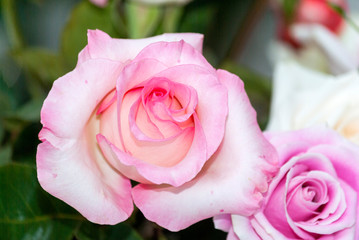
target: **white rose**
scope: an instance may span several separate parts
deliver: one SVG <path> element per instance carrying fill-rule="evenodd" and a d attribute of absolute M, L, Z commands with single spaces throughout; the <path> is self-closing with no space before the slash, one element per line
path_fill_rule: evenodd
<path fill-rule="evenodd" d="M 294 62 L 286 62 L 278 65 L 275 70 L 273 84 L 273 94 L 272 98 L 270 118 L 267 130 L 288 130 L 304 128 L 316 124 L 325 123 L 345 137 L 359 145 L 359 74 L 356 70 L 337 76 L 328 75 L 308 69 Z"/>

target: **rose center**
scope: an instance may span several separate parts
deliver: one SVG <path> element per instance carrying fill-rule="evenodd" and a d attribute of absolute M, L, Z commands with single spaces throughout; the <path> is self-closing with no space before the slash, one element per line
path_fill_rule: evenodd
<path fill-rule="evenodd" d="M 159 88 L 155 88 L 157 89 L 154 89 L 151 95 L 151 100 L 161 100 L 162 97 L 167 95 L 167 91 L 165 89 Z"/>
<path fill-rule="evenodd" d="M 322 208 L 323 204 L 326 204 L 327 200 L 326 198 L 328 189 L 325 183 L 317 179 L 310 179 L 312 178 L 305 179 L 305 176 L 301 175 L 293 178 L 292 182 L 297 184 L 292 186 L 287 196 L 287 209 L 289 214 L 294 221 L 306 221 L 318 214 L 318 209 Z"/>
<path fill-rule="evenodd" d="M 304 187 L 303 190 L 303 196 L 304 200 L 312 202 L 316 202 L 317 200 L 315 189 L 311 187 L 306 187 L 302 186 Z"/>

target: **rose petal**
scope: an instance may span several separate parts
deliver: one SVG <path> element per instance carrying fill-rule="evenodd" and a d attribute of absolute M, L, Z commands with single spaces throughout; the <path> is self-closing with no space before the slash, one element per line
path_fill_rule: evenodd
<path fill-rule="evenodd" d="M 300 130 L 293 132 L 277 133 L 267 133 L 266 135 L 274 146 L 286 145 L 286 143 L 298 141 L 301 142 L 306 142 L 313 145 L 315 147 L 309 147 L 306 151 L 310 154 L 319 154 L 326 157 L 334 167 L 336 174 L 330 173 L 333 176 L 337 175 L 338 179 L 342 180 L 352 188 L 356 192 L 358 192 L 359 182 L 358 176 L 359 168 L 358 164 L 359 160 L 359 150 L 356 145 L 343 138 L 333 131 L 325 127 L 319 127 L 317 126 L 312 128 Z M 359 220 L 357 207 L 348 207 L 349 212 L 343 215 L 343 224 L 349 226 L 348 222 L 352 221 L 355 217 L 357 222 Z M 353 230 L 347 230 L 353 228 L 351 227 L 344 230 L 340 230 L 337 234 L 341 235 L 340 232 L 344 231 L 343 236 L 353 234 Z M 335 214 L 329 217 L 328 221 L 334 221 L 332 217 L 339 217 Z M 340 221 L 332 228 L 340 229 Z M 277 148 L 280 156 L 282 155 L 281 149 L 286 149 L 284 148 Z M 271 192 L 272 186 L 271 184 L 270 190 Z M 354 197 L 350 197 L 351 201 Z M 351 214 L 351 218 L 347 215 Z M 325 227 L 323 231 L 327 231 Z M 284 155 L 288 155 L 286 152 Z"/>
<path fill-rule="evenodd" d="M 332 131 L 332 135 L 326 137 L 330 137 L 336 140 L 332 145 L 328 145 L 324 144 L 313 147 L 308 152 L 314 152 L 322 154 L 328 156 L 335 169 L 339 179 L 343 180 L 357 192 L 359 192 L 359 175 L 357 174 L 359 171 L 359 149 L 356 145 L 341 137 L 336 133 Z"/>
<path fill-rule="evenodd" d="M 226 118 L 228 112 L 227 101 L 227 89 L 219 82 L 217 78 L 204 68 L 193 65 L 182 65 L 170 68 L 157 74 L 156 77 L 162 77 L 170 79 L 175 82 L 189 86 L 196 90 L 198 98 L 198 101 L 196 111 L 205 135 L 207 144 L 207 157 L 210 157 L 217 149 L 223 137 Z"/>
<path fill-rule="evenodd" d="M 329 197 L 327 193 L 328 190 L 327 183 L 320 179 L 311 177 L 315 171 L 312 171 L 306 174 L 305 173 L 305 168 L 304 171 L 300 170 L 302 174 L 291 179 L 289 183 L 287 195 L 287 210 L 289 215 L 293 221 L 297 222 L 302 221 L 313 221 L 312 219 L 317 217 L 318 213 L 316 210 L 325 205 L 329 201 Z M 297 169 L 303 167 L 300 165 L 295 165 L 291 170 Z"/>
<path fill-rule="evenodd" d="M 337 232 L 334 233 L 329 235 L 323 235 L 317 240 L 322 240 L 345 239 L 356 239 L 355 236 L 355 232 L 356 230 L 354 225 L 353 227 L 344 229 L 344 230 Z"/>
<path fill-rule="evenodd" d="M 272 131 L 287 130 L 291 130 L 295 128 L 294 123 L 295 119 L 293 117 L 300 108 L 306 97 L 295 93 L 304 93 L 309 89 L 320 89 L 325 83 L 334 79 L 334 77 L 318 72 L 309 70 L 299 65 L 292 62 L 285 62 L 278 65 L 275 70 L 273 80 L 273 92 L 272 96 L 270 116 L 267 130 Z M 313 98 L 308 99 L 313 103 Z M 308 107 L 312 105 L 305 105 Z M 297 108 L 293 108 L 294 105 Z"/>
<path fill-rule="evenodd" d="M 64 138 L 75 138 L 83 134 L 83 130 L 96 107 L 101 101 L 114 87 L 119 74 L 121 72 L 123 65 L 119 63 L 101 59 L 90 60 L 78 66 L 71 72 L 55 81 L 51 90 L 48 96 L 45 100 L 41 112 L 41 122 L 44 127 L 50 129 L 56 136 Z"/>
<path fill-rule="evenodd" d="M 130 216 L 133 210 L 133 205 L 131 197 L 131 185 L 129 180 L 113 170 L 106 162 L 98 148 L 87 147 L 82 140 L 59 139 L 49 130 L 43 129 L 41 134 L 45 140 L 38 146 L 37 157 L 37 167 L 38 179 L 42 188 L 54 196 L 64 201 L 79 211 L 85 217 L 92 222 L 100 224 L 116 224 L 125 220 Z"/>
<path fill-rule="evenodd" d="M 194 48 L 189 44 L 182 40 L 183 41 L 171 42 L 158 42 L 151 44 L 143 49 L 136 57 L 134 60 L 135 62 L 144 59 L 155 59 L 163 63 L 168 67 L 173 67 L 179 65 L 184 65 L 191 64 L 199 66 L 204 68 L 213 73 L 215 73 L 215 70 L 208 62 L 204 57 L 201 52 Z"/>
<path fill-rule="evenodd" d="M 291 139 L 291 141 L 285 141 L 285 137 L 293 137 L 290 133 L 284 132 L 276 135 L 272 132 L 271 138 L 269 133 L 265 133 L 267 137 L 269 137 L 274 146 L 278 146 L 279 158 L 283 165 L 269 186 L 268 195 L 266 206 L 263 212 L 264 214 L 272 225 L 286 236 L 294 238 L 296 237 L 295 233 L 292 231 L 288 221 L 289 221 L 286 216 L 286 206 L 287 202 L 286 199 L 287 191 L 285 188 L 285 179 L 288 178 L 287 174 L 296 164 L 302 167 L 302 171 L 322 170 L 335 175 L 335 171 L 332 166 L 330 160 L 321 154 L 313 153 L 303 153 L 295 151 L 294 150 L 293 146 L 296 146 L 295 139 Z M 303 149 L 303 146 L 307 147 L 307 145 L 302 143 L 306 139 L 299 138 L 299 150 Z M 293 156 L 289 152 L 295 152 L 298 156 L 286 158 L 288 156 Z M 299 172 L 292 171 L 291 174 L 297 175 Z M 281 145 L 277 145 L 279 140 Z M 282 136 L 281 139 L 278 135 Z M 286 147 L 287 144 L 290 147 Z"/>
<path fill-rule="evenodd" d="M 287 173 L 295 164 L 301 165 L 303 168 L 305 165 L 305 171 L 318 170 L 329 172 L 331 174 L 336 175 L 335 169 L 333 167 L 330 161 L 325 155 L 319 154 L 315 152 L 311 153 L 305 153 L 308 146 L 305 144 L 305 141 L 299 141 L 297 145 L 295 142 L 290 141 L 286 142 L 288 144 L 276 145 L 276 139 L 279 140 L 280 139 L 275 137 L 271 138 L 271 142 L 277 147 L 281 164 L 283 164 L 278 173 L 273 179 L 269 187 L 268 196 L 271 196 L 276 189 Z M 270 202 L 270 197 L 266 199 Z M 285 131 L 279 135 L 285 134 Z M 269 137 L 268 133 L 264 134 Z M 303 148 L 305 151 L 302 152 Z"/>
<path fill-rule="evenodd" d="M 243 240 L 261 240 L 257 234 L 254 230 L 252 226 L 249 218 L 247 217 L 236 215 L 232 215 L 233 229 L 233 230 L 236 235 L 238 239 Z"/>
<path fill-rule="evenodd" d="M 289 238 L 295 238 L 297 237 L 288 222 L 286 218 L 286 195 L 285 182 L 286 176 L 279 181 L 280 182 L 275 184 L 275 189 L 267 196 L 270 196 L 268 202 L 264 205 L 265 207 L 263 213 L 267 221 L 276 229 L 284 235 Z M 272 187 L 270 184 L 270 188 Z"/>
<path fill-rule="evenodd" d="M 307 220 L 308 225 L 317 224 L 319 220 L 322 225 L 329 224 L 341 217 L 347 207 L 344 193 L 339 183 L 336 178 L 332 176 L 325 172 L 317 171 L 312 171 L 307 174 L 308 179 L 315 179 L 323 184 L 327 188 L 323 192 L 325 191 L 325 200 L 320 202 L 326 206 L 314 217 L 308 221 Z"/>
<path fill-rule="evenodd" d="M 349 186 L 345 182 L 341 181 L 341 186 L 345 195 L 344 199 L 341 199 L 341 201 L 344 201 L 346 207 L 342 213 L 333 221 L 331 214 L 328 219 L 324 215 L 323 220 L 317 220 L 315 224 L 308 224 L 305 222 L 300 222 L 296 223 L 296 225 L 306 231 L 319 234 L 333 234 L 342 230 L 353 227 L 355 226 L 358 208 L 357 203 L 357 193 Z M 334 215 L 338 215 L 336 212 Z"/>
<path fill-rule="evenodd" d="M 276 70 L 274 81 L 274 91 L 271 109 L 271 119 L 267 129 L 274 130 L 283 130 L 298 129 L 311 126 L 318 123 L 325 124 L 338 131 L 344 136 L 356 143 L 355 124 L 350 124 L 355 122 L 355 115 L 350 116 L 349 112 L 356 112 L 354 107 L 356 106 L 359 100 L 358 91 L 359 81 L 358 72 L 354 71 L 341 76 L 335 77 L 310 70 L 293 63 L 282 63 Z M 345 123 L 345 120 L 349 120 L 347 129 L 340 124 Z M 289 77 L 292 81 L 287 81 Z M 320 87 L 320 91 L 316 90 Z"/>
<path fill-rule="evenodd" d="M 284 205 L 285 217 L 286 224 L 290 226 L 290 230 L 288 229 L 287 233 L 290 232 L 294 232 L 295 235 L 293 237 L 296 235 L 300 238 L 302 239 L 315 240 L 315 239 L 311 234 L 307 232 L 302 230 L 301 228 L 297 227 L 295 223 L 289 215 L 285 203 L 286 205 L 287 199 L 288 187 L 291 179 L 294 177 L 295 172 L 291 169 L 288 173 L 285 180 L 284 200 L 285 201 Z M 291 237 L 293 236 L 288 235 Z"/>
<path fill-rule="evenodd" d="M 152 43 L 163 41 L 170 42 L 183 40 L 189 44 L 199 52 L 202 52 L 203 35 L 194 33 L 168 33 L 160 35 L 153 37 L 141 39 L 114 39 L 112 38 L 104 32 L 99 30 L 88 30 L 88 44 L 85 49 L 80 52 L 79 57 L 78 64 L 90 59 L 100 58 L 112 60 L 119 61 L 124 63 L 135 58 L 138 53 L 144 48 Z"/>
<path fill-rule="evenodd" d="M 118 103 L 120 102 L 118 111 L 121 122 L 120 135 L 122 136 L 121 145 L 112 139 L 105 135 L 108 140 L 116 145 L 119 150 L 128 150 L 134 153 L 135 159 L 131 157 L 126 157 L 118 151 L 115 151 L 122 157 L 119 157 L 119 162 L 126 166 L 135 166 L 140 174 L 151 182 L 158 183 L 169 183 L 177 186 L 192 179 L 207 159 L 218 147 L 223 137 L 225 120 L 227 112 L 227 107 L 221 105 L 226 103 L 227 90 L 219 83 L 217 78 L 205 69 L 201 67 L 192 65 L 184 65 L 174 67 L 161 71 L 165 67 L 155 59 L 143 59 L 125 67 L 118 81 L 117 89 Z M 193 140 L 193 144 L 188 154 L 178 167 L 173 166 L 172 170 L 160 175 L 158 166 L 151 166 L 139 160 L 142 159 L 152 161 L 156 156 L 152 151 L 161 152 L 154 144 L 149 154 L 141 148 L 141 151 L 136 151 L 134 147 L 140 144 L 134 142 L 128 126 L 128 107 L 132 105 L 136 97 L 129 103 L 124 101 L 128 98 L 124 98 L 125 94 L 124 89 L 138 88 L 145 85 L 150 78 L 163 78 L 191 87 L 197 91 L 198 99 L 197 109 L 198 114 L 198 118 L 205 119 L 195 123 L 195 134 Z M 186 168 L 193 171 L 185 170 L 186 174 L 179 174 L 180 169 L 186 166 L 189 162 L 197 167 Z M 198 156 L 199 153 L 203 153 L 203 143 L 207 145 L 204 159 Z M 140 153 L 147 156 L 145 157 L 136 156 L 135 152 Z M 125 169 L 116 163 L 117 169 Z M 171 150 L 162 153 L 172 154 Z M 164 160 L 175 163 L 176 161 L 167 160 L 163 157 Z M 198 152 L 193 150 L 200 146 Z M 135 176 L 130 177 L 136 179 L 140 179 Z M 184 72 L 188 73 L 186 75 L 180 74 Z M 202 130 L 206 137 L 202 136 Z M 148 145 L 149 141 L 144 144 Z M 140 120 L 144 120 L 143 116 Z M 154 168 L 158 170 L 150 170 Z M 131 173 L 136 172 L 132 170 Z"/>
<path fill-rule="evenodd" d="M 45 101 L 41 113 L 43 128 L 38 137 L 44 142 L 38 146 L 37 160 L 38 178 L 42 187 L 53 195 L 63 200 L 78 210 L 87 218 L 94 222 L 104 224 L 115 224 L 126 219 L 131 214 L 133 207 L 130 192 L 131 187 L 129 180 L 112 170 L 101 154 L 95 140 L 95 133 L 98 129 L 99 125 L 95 114 L 95 110 L 98 104 L 114 87 L 118 76 L 122 68 L 122 64 L 101 59 L 97 59 L 81 64 L 73 71 L 55 81 L 53 87 Z"/>
<path fill-rule="evenodd" d="M 230 228 L 230 230 L 228 232 L 226 240 L 240 240 L 237 236 L 233 229 L 234 228 Z"/>
<path fill-rule="evenodd" d="M 221 215 L 217 215 L 213 217 L 214 224 L 215 228 L 226 232 L 230 231 L 230 230 L 232 227 L 232 218 L 230 214 L 223 214 Z"/>
<path fill-rule="evenodd" d="M 234 213 L 246 215 L 252 214 L 259 208 L 262 198 L 261 192 L 267 191 L 268 182 L 277 170 L 276 163 L 277 158 L 275 150 L 264 138 L 256 121 L 255 112 L 251 106 L 243 88 L 243 84 L 238 77 L 220 69 L 217 75 L 228 90 L 228 102 L 230 111 L 227 119 L 225 135 L 221 147 L 212 157 L 195 179 L 177 188 L 165 186 L 155 186 L 140 184 L 135 187 L 132 192 L 135 203 L 147 218 L 172 231 L 177 231 L 203 219 L 223 213 Z"/>
<path fill-rule="evenodd" d="M 115 168 L 127 175 L 129 166 L 133 166 L 135 169 L 129 171 L 130 175 L 136 173 L 149 181 L 143 181 L 146 183 L 150 182 L 158 184 L 166 183 L 175 186 L 179 186 L 193 178 L 201 169 L 206 160 L 206 144 L 204 134 L 197 117 L 194 115 L 195 125 L 195 130 L 193 140 L 189 150 L 184 159 L 176 165 L 168 167 L 158 166 L 160 165 L 154 165 L 145 161 L 134 157 L 129 154 L 122 151 L 110 142 L 102 135 L 98 135 L 97 139 L 101 149 L 106 148 L 110 148 L 112 151 L 111 155 L 118 157 L 116 161 L 112 163 Z M 148 149 L 144 148 L 147 146 L 142 146 L 143 151 L 145 151 L 155 157 L 159 152 L 164 151 L 162 154 L 171 156 L 175 150 L 177 144 L 169 145 L 170 146 L 163 145 L 161 150 L 160 146 L 155 142 L 146 142 Z M 165 151 L 171 146 L 170 152 Z M 137 174 L 133 176 L 137 180 Z M 141 177 L 138 181 L 142 181 Z"/>
<path fill-rule="evenodd" d="M 285 240 L 289 239 L 280 232 L 275 228 L 273 226 L 262 212 L 258 212 L 260 213 L 255 214 L 253 218 L 251 218 L 251 224 L 256 233 L 264 240 Z"/>

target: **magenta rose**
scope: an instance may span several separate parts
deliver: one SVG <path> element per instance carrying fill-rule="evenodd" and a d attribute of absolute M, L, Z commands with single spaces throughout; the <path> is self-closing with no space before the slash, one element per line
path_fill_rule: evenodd
<path fill-rule="evenodd" d="M 270 141 L 276 148 L 279 154 L 280 170 L 277 176 L 271 182 L 265 204 L 260 212 L 248 218 L 236 215 L 229 215 L 219 216 L 215 218 L 216 227 L 223 230 L 229 231 L 228 239 L 276 239 L 304 239 L 308 240 L 315 239 L 341 239 L 350 240 L 359 239 L 359 204 L 357 196 L 359 191 L 359 147 L 347 140 L 334 131 L 324 127 L 311 128 L 297 131 L 277 133 L 270 133 L 266 135 Z"/>
<path fill-rule="evenodd" d="M 44 189 L 75 208 L 90 221 L 102 224 L 115 224 L 128 218 L 133 212 L 133 201 L 147 218 L 170 230 L 180 230 L 196 222 L 220 213 L 252 214 L 259 208 L 268 186 L 268 182 L 276 171 L 277 156 L 275 150 L 263 136 L 256 121 L 256 115 L 245 93 L 242 82 L 238 77 L 223 70 L 216 70 L 206 61 L 201 52 L 203 36 L 199 34 L 168 34 L 139 40 L 112 39 L 102 31 L 88 31 L 88 44 L 80 54 L 76 69 L 55 81 L 41 111 L 41 120 L 43 127 L 39 135 L 42 142 L 38 147 L 37 158 L 38 179 Z M 131 187 L 131 180 L 140 183 Z"/>

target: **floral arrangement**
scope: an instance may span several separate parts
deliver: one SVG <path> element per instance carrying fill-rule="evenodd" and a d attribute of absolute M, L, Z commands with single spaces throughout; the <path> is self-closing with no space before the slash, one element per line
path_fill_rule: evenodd
<path fill-rule="evenodd" d="M 221 1 L 179 0 L 80 0 L 69 5 L 69 17 L 62 22 L 60 47 L 55 52 L 31 43 L 34 39 L 26 35 L 27 18 L 18 13 L 29 11 L 36 6 L 40 12 L 56 2 L 26 1 L 20 3 L 2 0 L 0 7 L 5 28 L 1 28 L 4 43 L 0 79 L 0 183 L 0 239 L 169 239 L 229 239 L 233 240 L 288 239 L 359 239 L 359 30 L 349 0 L 272 0 L 268 6 L 266 1 L 232 1 L 230 5 Z M 269 78 L 241 64 L 240 57 L 248 43 L 248 36 L 267 9 L 277 23 L 274 38 L 267 46 L 268 61 L 274 66 Z"/>

